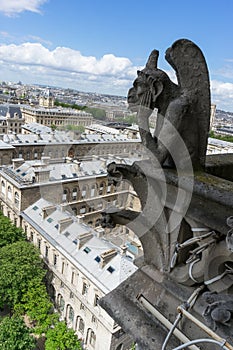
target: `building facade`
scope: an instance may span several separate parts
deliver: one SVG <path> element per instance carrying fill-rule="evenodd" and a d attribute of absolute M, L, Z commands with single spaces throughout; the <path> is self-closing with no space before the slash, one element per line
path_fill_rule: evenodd
<path fill-rule="evenodd" d="M 26 105 L 22 105 L 21 109 L 23 117 L 26 123 L 38 123 L 49 127 L 54 126 L 58 127 L 67 125 L 82 126 L 87 126 L 93 122 L 93 118 L 92 114 L 82 111 L 78 111 L 73 109 L 63 108 L 57 108 L 37 107 L 33 107 Z"/>
<path fill-rule="evenodd" d="M 132 340 L 124 332 L 98 304 L 99 299 L 109 292 L 129 276 L 137 269 L 124 246 L 120 248 L 100 238 L 98 233 L 86 225 L 80 224 L 76 218 L 59 206 L 54 206 L 42 198 L 27 208 L 22 214 L 22 227 L 26 233 L 28 238 L 40 251 L 41 255 L 52 274 L 49 287 L 56 308 L 69 327 L 74 329 L 78 337 L 82 341 L 83 349 L 90 350 L 120 350 L 132 349 Z"/>

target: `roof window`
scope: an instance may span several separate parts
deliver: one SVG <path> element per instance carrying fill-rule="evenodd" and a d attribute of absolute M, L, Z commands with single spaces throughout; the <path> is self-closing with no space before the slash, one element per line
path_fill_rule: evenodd
<path fill-rule="evenodd" d="M 89 247 L 85 247 L 83 250 L 84 252 L 88 254 L 91 250 Z"/>
<path fill-rule="evenodd" d="M 110 265 L 107 269 L 107 272 L 108 270 L 111 274 L 112 273 L 116 270 L 111 266 Z"/>
<path fill-rule="evenodd" d="M 99 263 L 101 259 L 99 256 L 96 256 L 94 260 Z"/>

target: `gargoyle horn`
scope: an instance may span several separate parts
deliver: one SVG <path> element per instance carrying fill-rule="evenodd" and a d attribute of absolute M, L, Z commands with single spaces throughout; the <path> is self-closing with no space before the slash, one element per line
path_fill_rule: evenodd
<path fill-rule="evenodd" d="M 157 50 L 153 50 L 150 55 L 146 64 L 146 69 L 152 70 L 157 69 L 157 64 L 159 55 L 159 51 Z"/>

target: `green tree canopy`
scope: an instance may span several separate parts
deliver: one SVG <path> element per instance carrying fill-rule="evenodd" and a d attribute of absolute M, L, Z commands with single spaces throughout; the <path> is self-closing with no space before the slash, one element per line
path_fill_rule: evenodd
<path fill-rule="evenodd" d="M 19 241 L 25 241 L 26 237 L 26 236 L 22 229 L 20 228 L 18 228 L 11 223 L 10 219 L 6 217 L 0 211 L 0 248 L 9 244 Z"/>
<path fill-rule="evenodd" d="M 82 348 L 80 342 L 75 334 L 74 330 L 70 329 L 68 329 L 65 323 L 66 322 L 57 322 L 54 327 L 49 329 L 46 334 L 45 350 L 81 350 Z"/>
<path fill-rule="evenodd" d="M 17 316 L 11 317 L 13 318 L 8 317 L 4 317 L 0 324 L 0 346 L 1 350 L 31 350 L 35 349 L 35 339 L 30 335 L 30 331 L 25 324 L 22 318 Z"/>
<path fill-rule="evenodd" d="M 34 331 L 35 333 L 40 334 L 46 332 L 51 325 L 55 323 L 58 319 L 58 314 L 53 313 L 54 308 L 52 303 L 47 292 L 45 284 L 39 278 L 34 278 L 30 281 L 29 281 L 27 290 L 22 295 L 20 303 L 15 305 L 14 310 L 17 314 L 24 314 L 26 313 L 30 320 L 35 326 Z"/>
<path fill-rule="evenodd" d="M 6 304 L 11 307 L 20 302 L 23 294 L 28 290 L 29 282 L 36 278 L 37 279 L 42 280 L 45 275 L 45 270 L 42 269 L 43 263 L 39 256 L 38 250 L 31 244 L 25 241 L 20 241 L 1 248 L 0 251 L 0 267 L 1 265 L 0 274 L 0 307 Z"/>

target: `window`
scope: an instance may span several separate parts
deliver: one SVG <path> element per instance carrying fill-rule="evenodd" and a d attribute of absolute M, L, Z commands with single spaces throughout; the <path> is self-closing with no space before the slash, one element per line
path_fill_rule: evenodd
<path fill-rule="evenodd" d="M 81 206 L 80 210 L 80 214 L 85 214 L 86 212 L 86 206 L 84 205 L 82 206 Z"/>
<path fill-rule="evenodd" d="M 65 189 L 64 189 L 62 197 L 62 201 L 64 202 L 68 200 L 67 199 L 68 191 Z"/>
<path fill-rule="evenodd" d="M 85 327 L 84 322 L 82 318 L 79 318 L 78 331 L 83 334 L 84 333 L 84 329 Z"/>
<path fill-rule="evenodd" d="M 95 331 L 90 330 L 90 336 L 89 341 L 91 346 L 92 345 L 94 348 L 96 340 L 96 336 L 94 332 Z"/>
<path fill-rule="evenodd" d="M 65 268 L 65 262 L 63 260 L 62 264 L 61 273 L 64 274 Z"/>
<path fill-rule="evenodd" d="M 83 186 L 82 191 L 82 197 L 85 198 L 87 191 L 87 190 L 86 186 Z"/>
<path fill-rule="evenodd" d="M 112 273 L 116 270 L 111 266 L 110 265 L 107 269 L 107 272 L 108 270 L 111 274 Z"/>
<path fill-rule="evenodd" d="M 84 282 L 83 284 L 82 295 L 86 296 L 88 292 L 88 287 L 87 283 Z"/>
<path fill-rule="evenodd" d="M 71 283 L 74 284 L 75 277 L 75 273 L 76 272 L 72 271 L 71 278 Z"/>
<path fill-rule="evenodd" d="M 94 260 L 99 263 L 101 259 L 99 256 L 96 256 Z"/>
<path fill-rule="evenodd" d="M 94 302 L 94 306 L 98 306 L 98 302 L 100 298 L 99 295 L 95 294 Z"/>
<path fill-rule="evenodd" d="M 91 250 L 89 247 L 85 247 L 83 250 L 84 252 L 88 254 Z"/>
<path fill-rule="evenodd" d="M 72 192 L 72 199 L 73 201 L 77 200 L 77 196 L 78 192 L 77 193 L 77 188 L 74 188 Z"/>
<path fill-rule="evenodd" d="M 12 200 L 12 189 L 9 185 L 8 187 L 7 196 L 9 200 Z"/>
<path fill-rule="evenodd" d="M 101 183 L 99 189 L 99 195 L 103 195 L 104 189 L 105 184 L 103 183 Z"/>
<path fill-rule="evenodd" d="M 18 192 L 15 192 L 15 199 L 14 197 L 15 204 L 18 208 L 19 205 L 19 196 Z"/>
<path fill-rule="evenodd" d="M 62 312 L 64 309 L 65 303 L 64 299 L 60 293 L 57 298 L 57 305 L 60 312 Z"/>
<path fill-rule="evenodd" d="M 30 233 L 30 239 L 29 237 L 30 242 L 33 242 L 34 235 L 32 231 Z"/>
<path fill-rule="evenodd" d="M 48 246 L 45 246 L 45 258 L 48 258 L 48 254 L 49 250 Z"/>
<path fill-rule="evenodd" d="M 91 197 L 94 197 L 95 195 L 95 185 L 94 183 L 91 187 Z"/>
<path fill-rule="evenodd" d="M 38 248 L 40 251 L 41 245 L 41 239 L 38 238 L 37 243 Z"/>
<path fill-rule="evenodd" d="M 5 193 L 5 183 L 3 180 L 1 183 L 1 191 L 4 195 Z"/>
<path fill-rule="evenodd" d="M 69 305 L 68 306 L 68 320 L 71 322 L 73 322 L 74 318 L 74 312 L 73 308 Z"/>
<path fill-rule="evenodd" d="M 55 254 L 54 253 L 53 260 L 53 265 L 56 266 L 57 264 L 57 259 L 59 257 Z"/>

